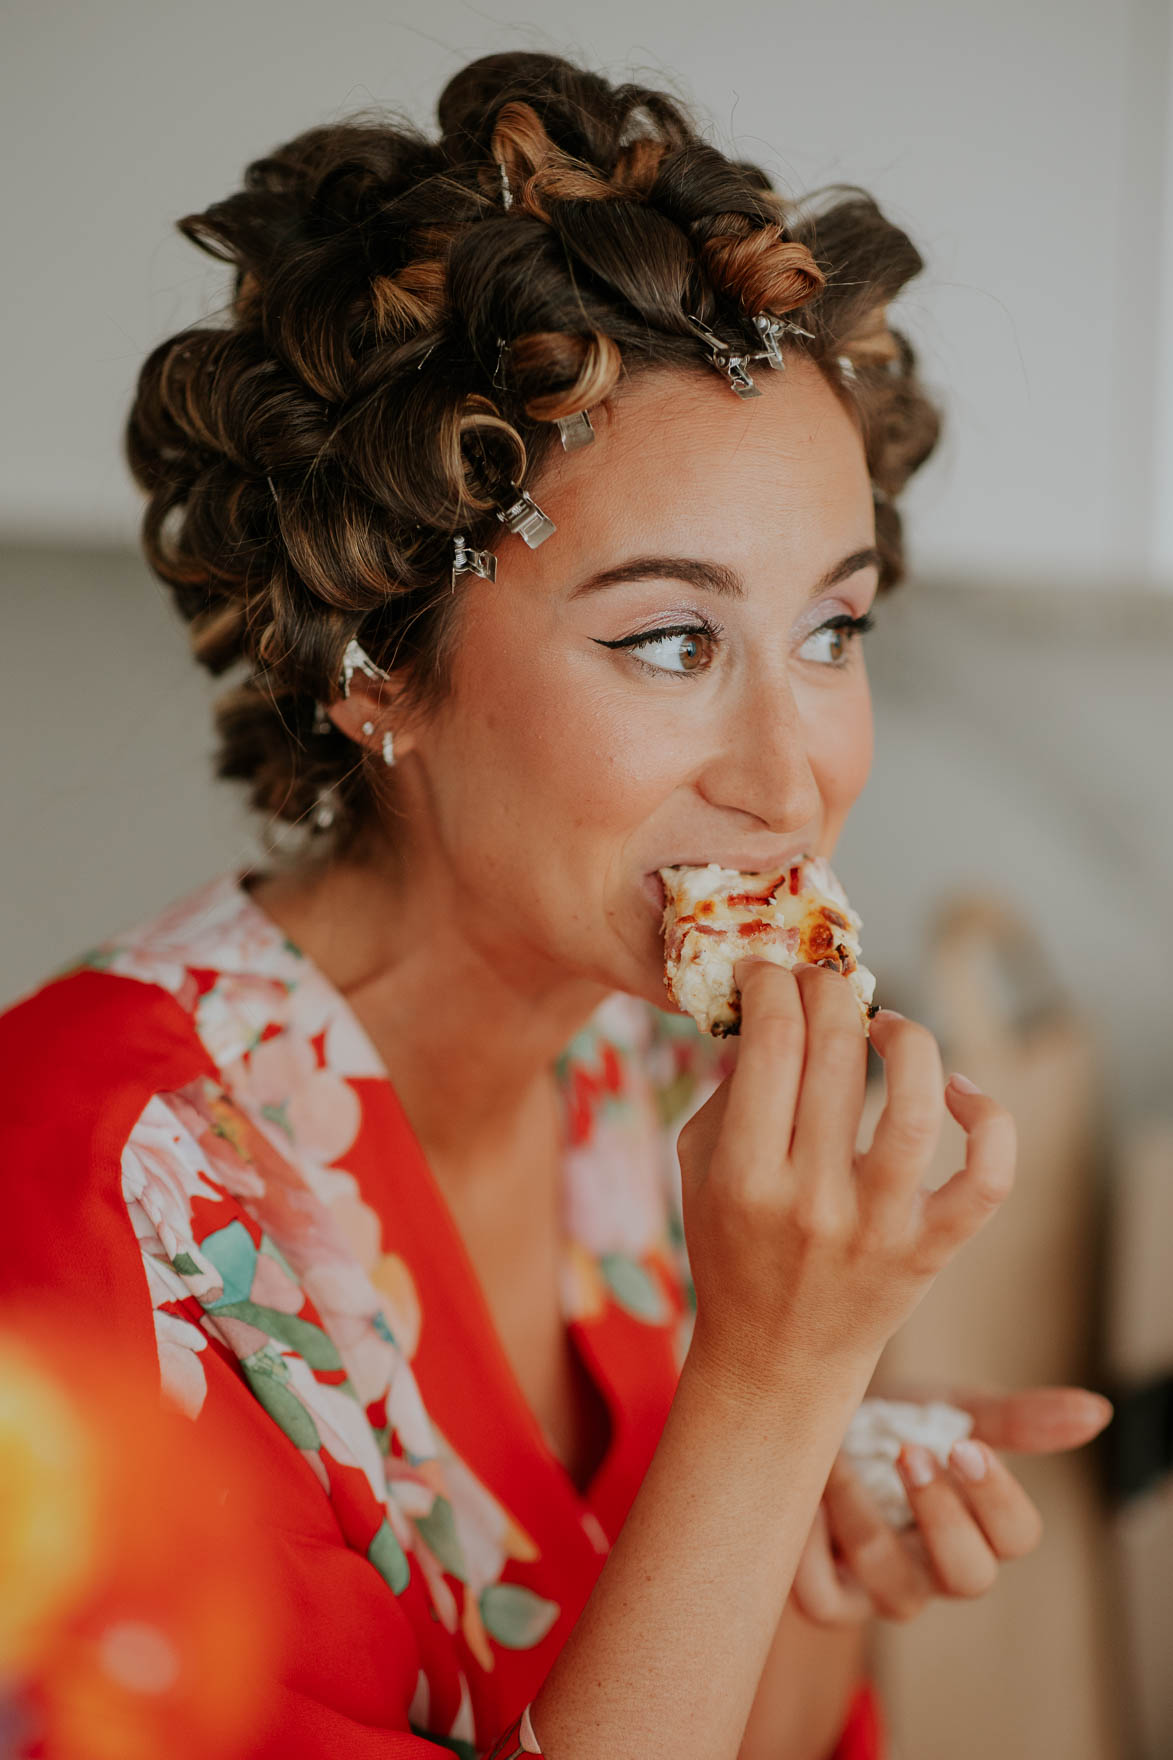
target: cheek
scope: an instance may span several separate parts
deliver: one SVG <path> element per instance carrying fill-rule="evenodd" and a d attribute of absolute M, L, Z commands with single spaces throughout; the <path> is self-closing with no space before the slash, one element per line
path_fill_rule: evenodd
<path fill-rule="evenodd" d="M 809 723 L 810 732 L 808 752 L 823 800 L 828 829 L 836 836 L 852 806 L 867 782 L 874 754 L 874 731 L 871 701 L 866 676 L 860 668 L 861 677 L 843 696 L 834 713 L 829 713 L 825 702 Z"/>
<path fill-rule="evenodd" d="M 499 632 L 489 630 L 465 647 L 453 675 L 453 690 L 443 738 L 441 787 L 453 831 L 462 840 L 496 838 L 495 860 L 509 860 L 508 848 L 531 860 L 536 843 L 558 867 L 576 845 L 576 866 L 606 861 L 674 785 L 674 742 L 665 736 L 664 717 L 653 727 L 634 695 L 600 674 L 594 654 L 583 655 L 533 637 L 502 641 Z M 581 847 L 587 835 L 597 840 L 591 858 Z"/>

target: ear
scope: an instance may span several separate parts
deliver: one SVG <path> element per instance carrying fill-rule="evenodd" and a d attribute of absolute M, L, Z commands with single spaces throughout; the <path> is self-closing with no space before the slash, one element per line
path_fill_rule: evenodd
<path fill-rule="evenodd" d="M 339 730 L 355 743 L 380 756 L 385 732 L 392 732 L 397 761 L 414 748 L 414 717 L 409 715 L 393 678 L 387 683 L 371 680 L 364 675 L 355 673 L 351 682 L 350 694 L 329 705 L 326 712 Z"/>

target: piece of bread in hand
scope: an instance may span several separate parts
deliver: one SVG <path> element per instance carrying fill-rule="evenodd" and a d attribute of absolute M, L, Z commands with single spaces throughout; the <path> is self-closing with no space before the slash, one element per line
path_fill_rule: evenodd
<path fill-rule="evenodd" d="M 760 873 L 744 872 L 716 865 L 671 867 L 658 870 L 667 895 L 663 921 L 667 990 L 675 1005 L 694 1019 L 702 1031 L 721 1037 L 740 1032 L 740 997 L 733 975 L 737 960 L 751 955 L 791 969 L 800 964 L 827 966 L 842 972 L 850 981 L 865 1022 L 877 1011 L 872 1002 L 876 978 L 859 960 L 861 923 L 826 860 L 805 855 L 786 868 Z"/>

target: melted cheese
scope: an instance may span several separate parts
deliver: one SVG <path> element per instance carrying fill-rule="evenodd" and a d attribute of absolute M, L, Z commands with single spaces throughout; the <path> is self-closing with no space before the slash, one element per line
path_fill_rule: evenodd
<path fill-rule="evenodd" d="M 828 864 L 820 858 L 806 858 L 790 867 L 763 873 L 746 873 L 713 865 L 660 869 L 667 900 L 664 916 L 667 987 L 672 1000 L 705 1031 L 718 1035 L 738 1032 L 740 1001 L 733 974 L 736 961 L 748 953 L 790 969 L 799 964 L 827 964 L 843 972 L 851 983 L 866 1020 L 875 986 L 875 976 L 859 963 L 861 922 Z"/>

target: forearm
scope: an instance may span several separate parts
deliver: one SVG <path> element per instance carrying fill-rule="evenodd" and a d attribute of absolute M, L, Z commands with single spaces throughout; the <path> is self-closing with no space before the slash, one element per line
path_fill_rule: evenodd
<path fill-rule="evenodd" d="M 534 1728 L 549 1760 L 609 1760 L 616 1754 L 671 1754 L 675 1760 L 735 1760 L 812 1521 L 842 1436 L 866 1386 L 867 1370 L 804 1369 L 754 1400 L 726 1395 L 686 1363 L 659 1446 L 591 1597 L 533 1706 Z"/>
<path fill-rule="evenodd" d="M 863 1623 L 824 1628 L 805 1618 L 791 1596 L 784 1609 L 762 1673 L 737 1760 L 827 1760 L 843 1728 L 853 1693 L 866 1670 L 871 1625 Z"/>

